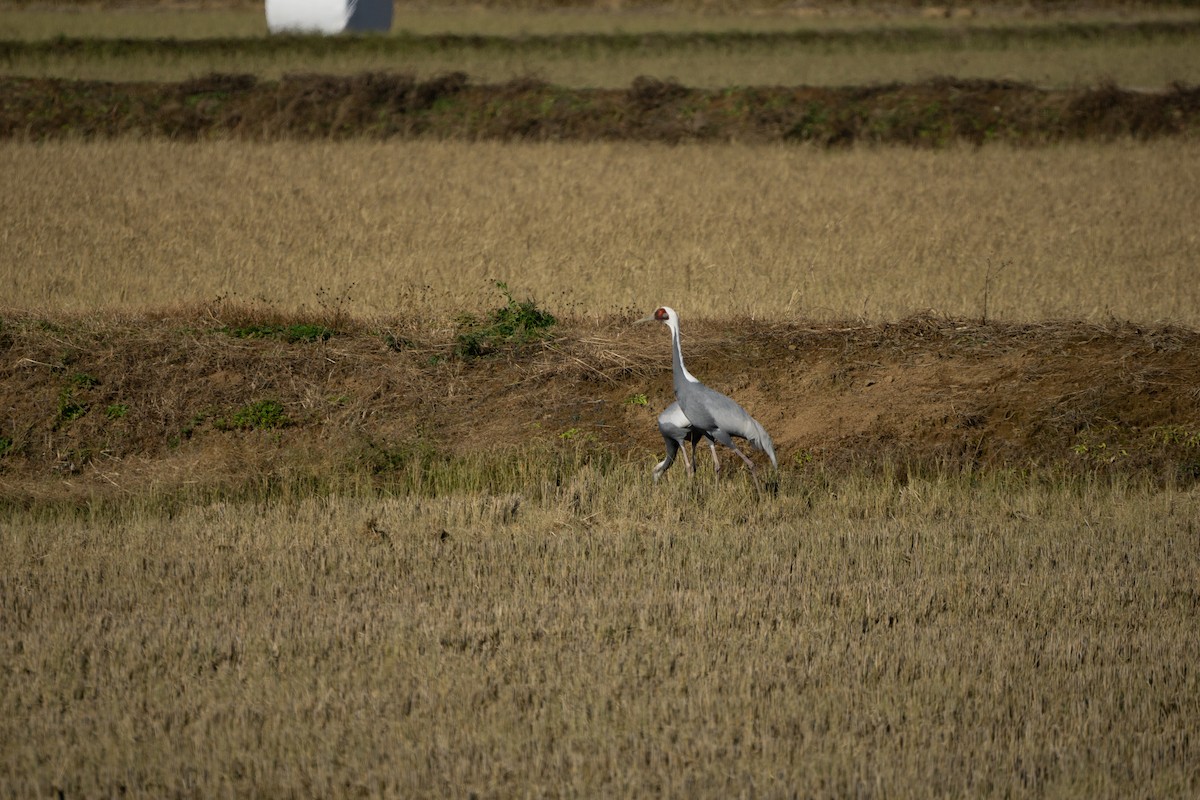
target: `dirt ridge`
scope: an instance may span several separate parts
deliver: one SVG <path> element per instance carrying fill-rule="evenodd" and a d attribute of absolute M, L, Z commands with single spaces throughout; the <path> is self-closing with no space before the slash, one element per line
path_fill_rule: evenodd
<path fill-rule="evenodd" d="M 1037 25 L 1021 24 L 961 25 L 950 27 L 935 25 L 886 26 L 851 29 L 797 29 L 773 31 L 722 30 L 704 31 L 586 32 L 508 35 L 440 33 L 418 34 L 400 30 L 386 36 L 338 37 L 311 35 L 234 36 L 190 39 L 160 38 L 87 38 L 60 36 L 41 40 L 0 40 L 0 61 L 68 54 L 98 59 L 121 57 L 169 58 L 181 51 L 222 55 L 251 52 L 262 54 L 296 53 L 313 56 L 363 52 L 405 55 L 414 52 L 437 52 L 449 50 L 509 52 L 554 51 L 610 52 L 783 47 L 914 49 L 1003 48 L 1035 44 L 1098 40 L 1130 41 L 1186 39 L 1200 34 L 1200 20 L 1129 19 L 1125 20 L 1043 22 Z"/>
<path fill-rule="evenodd" d="M 737 87 L 707 91 L 646 77 L 637 78 L 628 89 L 569 89 L 526 78 L 498 84 L 473 84 L 464 73 L 455 72 L 424 80 L 400 73 L 362 73 L 355 75 L 289 75 L 278 81 L 261 80 L 252 75 L 214 75 L 177 83 L 96 81 L 0 77 L 0 138 L 39 140 L 61 138 L 159 137 L 187 141 L 217 137 L 251 141 L 371 138 L 425 138 L 511 141 L 806 142 L 829 147 L 861 143 L 942 146 L 956 142 L 1036 144 L 1073 140 L 1192 135 L 1200 128 L 1200 87 L 1177 86 L 1154 94 L 1110 86 L 1051 91 L 1016 82 L 943 78 L 912 84 L 827 88 L 803 87 Z"/>
<path fill-rule="evenodd" d="M 549 338 L 471 358 L 454 356 L 454 329 L 398 320 L 369 325 L 342 321 L 327 336 L 289 339 L 269 333 L 239 337 L 214 321 L 166 316 L 100 324 L 8 314 L 0 328 L 0 405 L 9 410 L 0 433 L 0 494 L 10 503 L 82 489 L 136 492 L 151 487 L 233 483 L 282 472 L 367 469 L 384 474 L 407 452 L 449 459 L 520 451 L 532 444 L 573 448 L 650 466 L 661 452 L 654 415 L 671 401 L 668 344 L 664 332 L 623 320 L 560 323 Z M 1190 484 L 1200 475 L 1200 332 L 1174 326 L 1064 322 L 1016 325 L 925 315 L 879 325 L 819 325 L 725 321 L 695 322 L 684 331 L 688 367 L 709 384 L 735 397 L 772 432 L 784 471 L 896 468 L 1002 469 L 1125 472 Z"/>

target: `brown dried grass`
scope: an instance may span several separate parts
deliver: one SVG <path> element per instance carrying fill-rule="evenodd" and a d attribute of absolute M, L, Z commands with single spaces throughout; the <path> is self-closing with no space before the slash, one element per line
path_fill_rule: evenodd
<path fill-rule="evenodd" d="M 557 314 L 592 316 L 671 303 L 690 319 L 744 315 L 762 319 L 898 319 L 927 308 L 950 315 L 1019 321 L 1051 318 L 1161 320 L 1200 325 L 1194 267 L 1200 260 L 1192 213 L 1200 204 L 1197 144 L 1185 141 L 1064 145 L 1046 149 L 992 147 L 925 152 L 879 148 L 826 152 L 806 148 L 416 143 L 252 144 L 123 142 L 0 144 L 0 170 L 10 177 L 0 202 L 6 232 L 0 272 L 9 305 L 34 309 L 108 312 L 232 297 L 292 312 L 337 304 L 356 317 L 477 310 L 495 303 L 494 279 L 501 279 Z"/>
<path fill-rule="evenodd" d="M 1019 479 L 841 480 L 812 492 L 750 503 L 743 484 L 697 493 L 673 479 L 661 487 L 585 469 L 538 500 L 526 492 L 503 495 L 298 497 L 282 502 L 212 502 L 173 510 L 134 505 L 123 514 L 16 514 L 0 541 L 0 707 L 0 793 L 11 796 L 214 795 L 436 797 L 733 795 L 839 797 L 880 792 L 902 796 L 1190 796 L 1200 785 L 1195 752 L 1200 714 L 1195 677 L 1199 499 L 1195 491 L 1147 491 L 1127 484 L 1051 487 Z"/>
<path fill-rule="evenodd" d="M 962 78 L 1019 80 L 1046 86 L 1073 87 L 1111 80 L 1123 86 L 1164 88 L 1174 82 L 1195 83 L 1200 69 L 1195 43 L 1166 31 L 1131 37 L 1120 28 L 1141 23 L 1195 23 L 1194 8 L 1134 5 L 1021 8 L 985 5 L 940 18 L 897 7 L 879 8 L 860 6 L 753 8 L 739 2 L 720 7 L 706 1 L 636 9 L 626 3 L 564 9 L 522 3 L 520 8 L 427 4 L 398 6 L 392 29 L 423 35 L 498 36 L 516 39 L 518 47 L 479 47 L 477 42 L 445 42 L 439 47 L 406 48 L 403 52 L 369 45 L 293 50 L 264 46 L 266 30 L 261 2 L 248 9 L 128 8 L 115 11 L 101 7 L 0 9 L 0 37 L 11 40 L 183 39 L 182 46 L 167 45 L 155 56 L 108 47 L 101 53 L 73 47 L 9 54 L 8 74 L 114 81 L 182 80 L 213 72 L 242 72 L 275 79 L 292 72 L 352 73 L 402 68 L 424 77 L 461 70 L 480 82 L 535 76 L 561 86 L 620 88 L 642 75 L 676 79 L 690 86 L 808 85 L 835 86 L 923 80 L 944 74 Z M 684 47 L 640 46 L 614 50 L 572 46 L 531 46 L 528 36 L 741 32 L 774 33 L 804 31 L 833 33 L 858 30 L 873 35 L 862 43 L 773 44 L 766 41 Z M 949 44 L 907 39 L 905 34 L 915 29 L 949 32 Z M 1063 23 L 1099 23 L 1101 27 L 1087 36 L 1062 28 Z M 234 39 L 239 46 L 189 47 L 202 39 Z M 1013 33 L 1004 42 L 986 41 L 986 31 L 1000 26 Z M 984 34 L 985 42 L 971 40 L 972 33 Z"/>

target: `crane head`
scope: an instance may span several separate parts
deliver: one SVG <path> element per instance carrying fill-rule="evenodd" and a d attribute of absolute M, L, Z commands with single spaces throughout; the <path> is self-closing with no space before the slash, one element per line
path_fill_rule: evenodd
<path fill-rule="evenodd" d="M 636 321 L 639 323 L 652 322 L 656 321 L 661 322 L 670 326 L 672 323 L 677 324 L 678 317 L 675 311 L 669 307 L 660 307 L 652 314 Z"/>

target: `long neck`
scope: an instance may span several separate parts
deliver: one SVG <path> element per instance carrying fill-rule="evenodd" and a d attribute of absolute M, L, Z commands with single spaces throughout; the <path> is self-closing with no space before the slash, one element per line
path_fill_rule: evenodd
<path fill-rule="evenodd" d="M 673 382 L 675 390 L 678 394 L 681 387 L 687 383 L 698 383 L 696 378 L 684 366 L 680 343 L 680 335 L 677 325 L 670 326 L 672 338 L 673 370 Z"/>

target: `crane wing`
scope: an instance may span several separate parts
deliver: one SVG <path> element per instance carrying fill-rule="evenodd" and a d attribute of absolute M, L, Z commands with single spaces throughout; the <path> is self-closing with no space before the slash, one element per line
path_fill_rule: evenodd
<path fill-rule="evenodd" d="M 773 464 L 777 466 L 773 443 L 763 426 L 759 423 L 735 401 L 725 395 L 698 382 L 688 384 L 677 396 L 681 410 L 693 426 L 707 432 L 719 430 L 731 436 L 747 440 L 753 447 L 766 453 Z"/>

